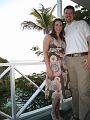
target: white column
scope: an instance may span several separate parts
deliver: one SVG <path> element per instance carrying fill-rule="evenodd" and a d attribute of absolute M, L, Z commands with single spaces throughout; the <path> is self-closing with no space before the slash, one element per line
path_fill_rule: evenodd
<path fill-rule="evenodd" d="M 62 18 L 62 0 L 57 0 L 57 16 L 58 18 Z"/>

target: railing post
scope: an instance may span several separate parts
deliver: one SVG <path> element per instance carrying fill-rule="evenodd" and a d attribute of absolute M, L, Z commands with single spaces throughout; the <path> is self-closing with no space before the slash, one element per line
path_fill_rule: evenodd
<path fill-rule="evenodd" d="M 11 94 L 11 100 L 12 114 L 12 120 L 16 120 L 16 106 L 15 93 L 15 72 L 14 67 L 13 65 L 10 71 L 10 80 Z"/>

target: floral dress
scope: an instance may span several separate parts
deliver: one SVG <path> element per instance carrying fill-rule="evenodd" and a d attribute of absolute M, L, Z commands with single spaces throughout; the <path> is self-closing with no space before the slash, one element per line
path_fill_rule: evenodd
<path fill-rule="evenodd" d="M 52 38 L 52 41 L 50 43 L 48 53 L 49 58 L 50 62 L 50 66 L 53 72 L 54 76 L 54 78 L 52 79 L 48 78 L 48 77 L 47 75 L 46 80 L 45 95 L 48 96 L 49 96 L 50 91 L 54 91 L 53 92 L 57 91 L 61 91 L 62 87 L 61 89 L 61 83 L 62 77 L 65 77 L 66 73 L 66 67 L 64 57 L 65 46 L 66 46 L 64 41 L 63 40 L 60 44 L 55 38 Z"/>

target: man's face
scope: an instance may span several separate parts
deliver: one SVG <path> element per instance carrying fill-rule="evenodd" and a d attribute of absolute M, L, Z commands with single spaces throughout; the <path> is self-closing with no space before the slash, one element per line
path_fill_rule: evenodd
<path fill-rule="evenodd" d="M 67 23 L 71 23 L 74 19 L 74 15 L 75 17 L 73 10 L 71 9 L 65 9 L 64 13 L 64 17 Z"/>

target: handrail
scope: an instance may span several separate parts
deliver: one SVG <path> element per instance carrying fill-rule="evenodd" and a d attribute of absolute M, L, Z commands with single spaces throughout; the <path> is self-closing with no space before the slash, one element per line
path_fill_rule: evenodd
<path fill-rule="evenodd" d="M 1 115 L 9 119 L 14 120 L 15 120 L 20 117 L 20 116 L 27 107 L 35 98 L 42 90 L 44 93 L 43 89 L 45 85 L 45 81 L 39 86 L 41 87 L 38 86 L 33 82 L 26 76 L 16 68 L 16 66 L 20 66 L 33 65 L 44 65 L 44 62 L 36 61 L 19 61 L 17 62 L 4 63 L 0 63 L 0 67 L 8 66 L 8 68 L 6 68 L 6 69 L 0 76 L 0 80 L 9 70 L 10 72 L 10 86 L 11 90 L 10 88 L 11 92 L 11 96 L 12 108 L 12 116 L 10 116 L 5 113 L 1 111 L 0 112 Z M 16 107 L 15 92 L 15 71 L 16 71 L 29 81 L 34 85 L 37 89 L 35 92 L 25 104 L 20 110 L 20 112 L 19 110 L 16 114 Z"/>
<path fill-rule="evenodd" d="M 20 66 L 24 65 L 22 66 L 27 65 L 44 65 L 44 62 L 40 61 L 33 60 L 31 61 L 18 61 L 14 62 L 13 60 L 13 62 L 5 63 L 0 63 L 0 67 L 5 66 Z"/>

